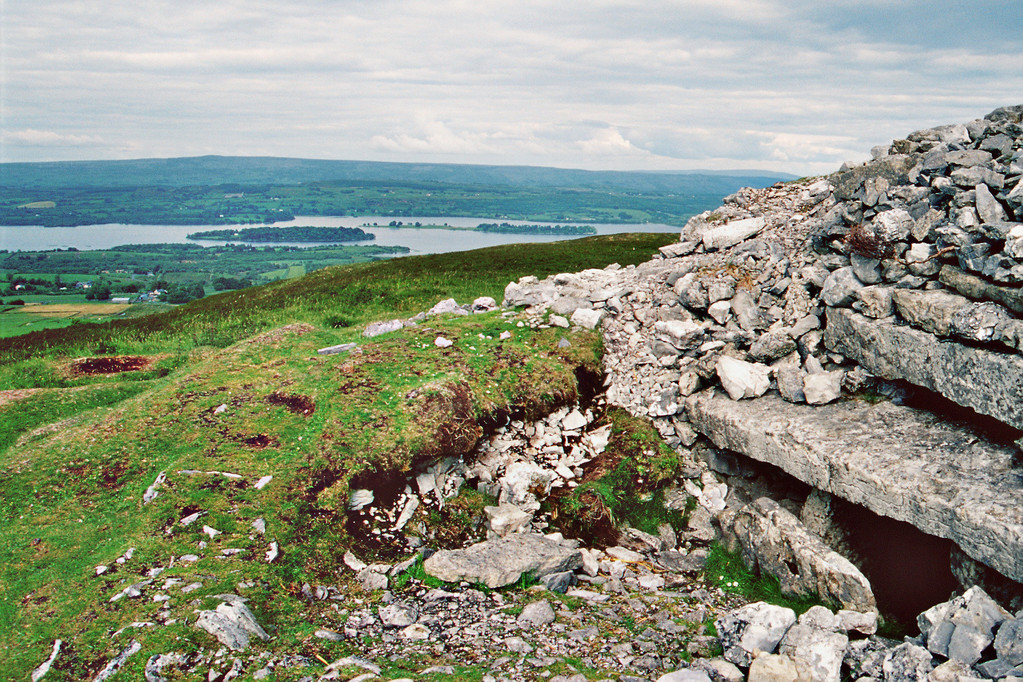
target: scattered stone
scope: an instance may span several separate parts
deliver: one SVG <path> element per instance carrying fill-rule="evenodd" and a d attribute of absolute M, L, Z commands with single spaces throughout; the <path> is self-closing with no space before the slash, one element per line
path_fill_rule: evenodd
<path fill-rule="evenodd" d="M 536 601 L 527 604 L 517 618 L 517 622 L 525 627 L 538 627 L 555 622 L 555 614 L 549 602 L 545 601 Z"/>
<path fill-rule="evenodd" d="M 256 620 L 254 616 L 245 604 L 235 595 L 228 595 L 235 598 L 228 602 L 222 603 L 213 611 L 200 611 L 195 625 L 216 637 L 219 642 L 233 651 L 241 651 L 248 647 L 251 637 L 255 636 L 263 641 L 268 640 L 269 636 Z"/>
<path fill-rule="evenodd" d="M 578 569 L 583 565 L 579 550 L 566 547 L 558 542 L 536 534 L 513 534 L 506 537 L 475 544 L 463 550 L 441 550 L 426 559 L 423 565 L 427 574 L 447 582 L 468 581 L 480 581 L 492 589 L 513 583 L 524 574 L 539 578 L 547 574 Z"/>
<path fill-rule="evenodd" d="M 37 682 L 48 673 L 54 661 L 60 652 L 63 644 L 63 640 L 56 639 L 53 644 L 50 656 L 31 673 L 31 678 L 32 682 Z"/>

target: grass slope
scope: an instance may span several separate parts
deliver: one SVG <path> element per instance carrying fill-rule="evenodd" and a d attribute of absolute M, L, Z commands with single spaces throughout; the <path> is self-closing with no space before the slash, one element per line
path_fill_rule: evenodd
<path fill-rule="evenodd" d="M 343 628 L 342 616 L 298 599 L 301 584 L 341 584 L 340 557 L 355 541 L 344 512 L 351 481 L 409 469 L 421 458 L 463 454 L 478 440 L 488 416 L 499 412 L 532 416 L 577 398 L 577 372 L 599 370 L 600 342 L 596 333 L 521 329 L 497 314 L 429 320 L 417 327 L 365 341 L 358 333 L 367 320 L 415 313 L 450 295 L 462 301 L 485 293 L 499 298 L 506 282 L 519 276 L 646 260 L 665 235 L 620 236 L 392 261 L 323 271 L 299 280 L 211 297 L 152 318 L 32 334 L 3 341 L 2 389 L 0 420 L 0 641 L 6 673 L 23 680 L 46 657 L 55 638 L 67 643 L 48 679 L 89 679 L 133 638 L 144 646 L 119 675 L 138 680 L 150 654 L 208 648 L 213 640 L 193 626 L 196 608 L 213 608 L 213 594 L 241 593 L 275 640 L 254 646 L 332 659 L 359 651 L 360 642 L 329 643 L 311 637 L 314 627 Z M 362 352 L 319 357 L 317 348 L 359 338 Z M 453 525 L 461 521 L 456 512 L 487 503 L 469 495 L 451 504 Z M 118 596 L 129 586 L 149 580 L 144 597 Z M 167 477 L 148 504 L 143 496 L 162 471 Z M 120 374 L 89 373 L 108 365 L 140 368 Z M 273 564 L 264 559 L 274 541 L 282 554 Z M 115 636 L 126 625 L 165 621 L 165 626 L 131 628 Z M 438 334 L 455 342 L 449 349 L 433 345 Z M 144 357 L 105 354 L 82 361 L 96 349 Z M 156 594 L 168 596 L 168 609 L 150 599 Z M 202 516 L 190 526 L 180 521 L 194 512 Z M 265 535 L 253 528 L 255 519 L 265 519 Z M 274 476 L 264 488 L 254 485 L 264 476 Z M 97 577 L 98 564 L 111 569 Z"/>

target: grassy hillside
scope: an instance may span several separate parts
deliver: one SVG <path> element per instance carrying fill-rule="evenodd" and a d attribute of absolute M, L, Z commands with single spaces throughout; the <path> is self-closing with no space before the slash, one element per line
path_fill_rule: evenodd
<path fill-rule="evenodd" d="M 449 296 L 464 302 L 483 294 L 500 298 L 505 283 L 520 276 L 642 262 L 671 235 L 617 235 L 574 241 L 413 258 L 329 269 L 298 280 L 208 297 L 160 316 L 36 333 L 0 341 L 0 437 L 0 639 L 6 674 L 22 680 L 46 657 L 55 638 L 67 643 L 47 680 L 89 679 L 133 638 L 142 643 L 142 653 L 130 660 L 119 678 L 138 679 L 150 654 L 208 648 L 213 640 L 192 625 L 196 608 L 210 608 L 217 593 L 240 593 L 273 635 L 272 649 L 331 659 L 360 651 L 360 641 L 328 642 L 311 637 L 317 627 L 343 628 L 343 614 L 301 600 L 300 585 L 344 582 L 339 558 L 348 549 L 371 552 L 350 530 L 345 508 L 351 484 L 408 469 L 419 459 L 466 453 L 495 413 L 533 415 L 577 399 L 580 376 L 599 371 L 600 341 L 595 333 L 521 327 L 497 313 L 426 321 L 416 327 L 368 340 L 359 335 L 368 320 L 412 315 Z M 452 500 L 431 523 L 458 534 L 469 512 L 489 502 L 473 490 Z M 345 341 L 359 341 L 360 351 L 320 357 L 315 349 Z M 455 342 L 446 349 L 433 344 L 439 334 Z M 270 564 L 265 558 L 275 545 L 281 555 Z M 644 456 L 660 456 L 656 447 L 643 447 Z"/>

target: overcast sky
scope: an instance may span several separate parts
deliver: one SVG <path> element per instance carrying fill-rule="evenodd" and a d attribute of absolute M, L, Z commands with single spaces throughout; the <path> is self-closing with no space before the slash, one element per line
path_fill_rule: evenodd
<path fill-rule="evenodd" d="M 211 154 L 556 166 L 595 169 L 773 169 L 802 175 L 834 171 L 843 161 L 867 159 L 870 147 L 920 128 L 981 117 L 997 106 L 1023 103 L 1023 6 L 1019 0 L 591 0 L 90 0 L 0 0 L 2 27 L 2 155 L 2 161 L 144 158 Z"/>

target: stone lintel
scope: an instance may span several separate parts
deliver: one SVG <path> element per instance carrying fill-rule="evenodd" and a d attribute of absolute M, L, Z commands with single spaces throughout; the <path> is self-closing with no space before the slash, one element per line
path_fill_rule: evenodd
<path fill-rule="evenodd" d="M 1023 356 L 978 348 L 938 338 L 932 334 L 896 323 L 894 319 L 873 320 L 848 309 L 829 308 L 824 340 L 828 348 L 855 360 L 869 372 L 888 379 L 901 379 L 936 392 L 957 403 L 993 417 L 1018 429 L 1023 429 Z"/>
<path fill-rule="evenodd" d="M 715 389 L 691 396 L 686 404 L 692 424 L 718 446 L 776 466 L 808 484 L 883 515 L 912 524 L 923 532 L 952 540 L 968 555 L 1018 582 L 1023 579 L 1023 468 L 1014 462 L 1015 448 L 995 445 L 967 426 L 948 423 L 928 412 L 885 402 L 874 404 L 852 399 L 821 406 L 800 405 L 786 402 L 773 393 L 754 400 L 734 401 Z"/>

